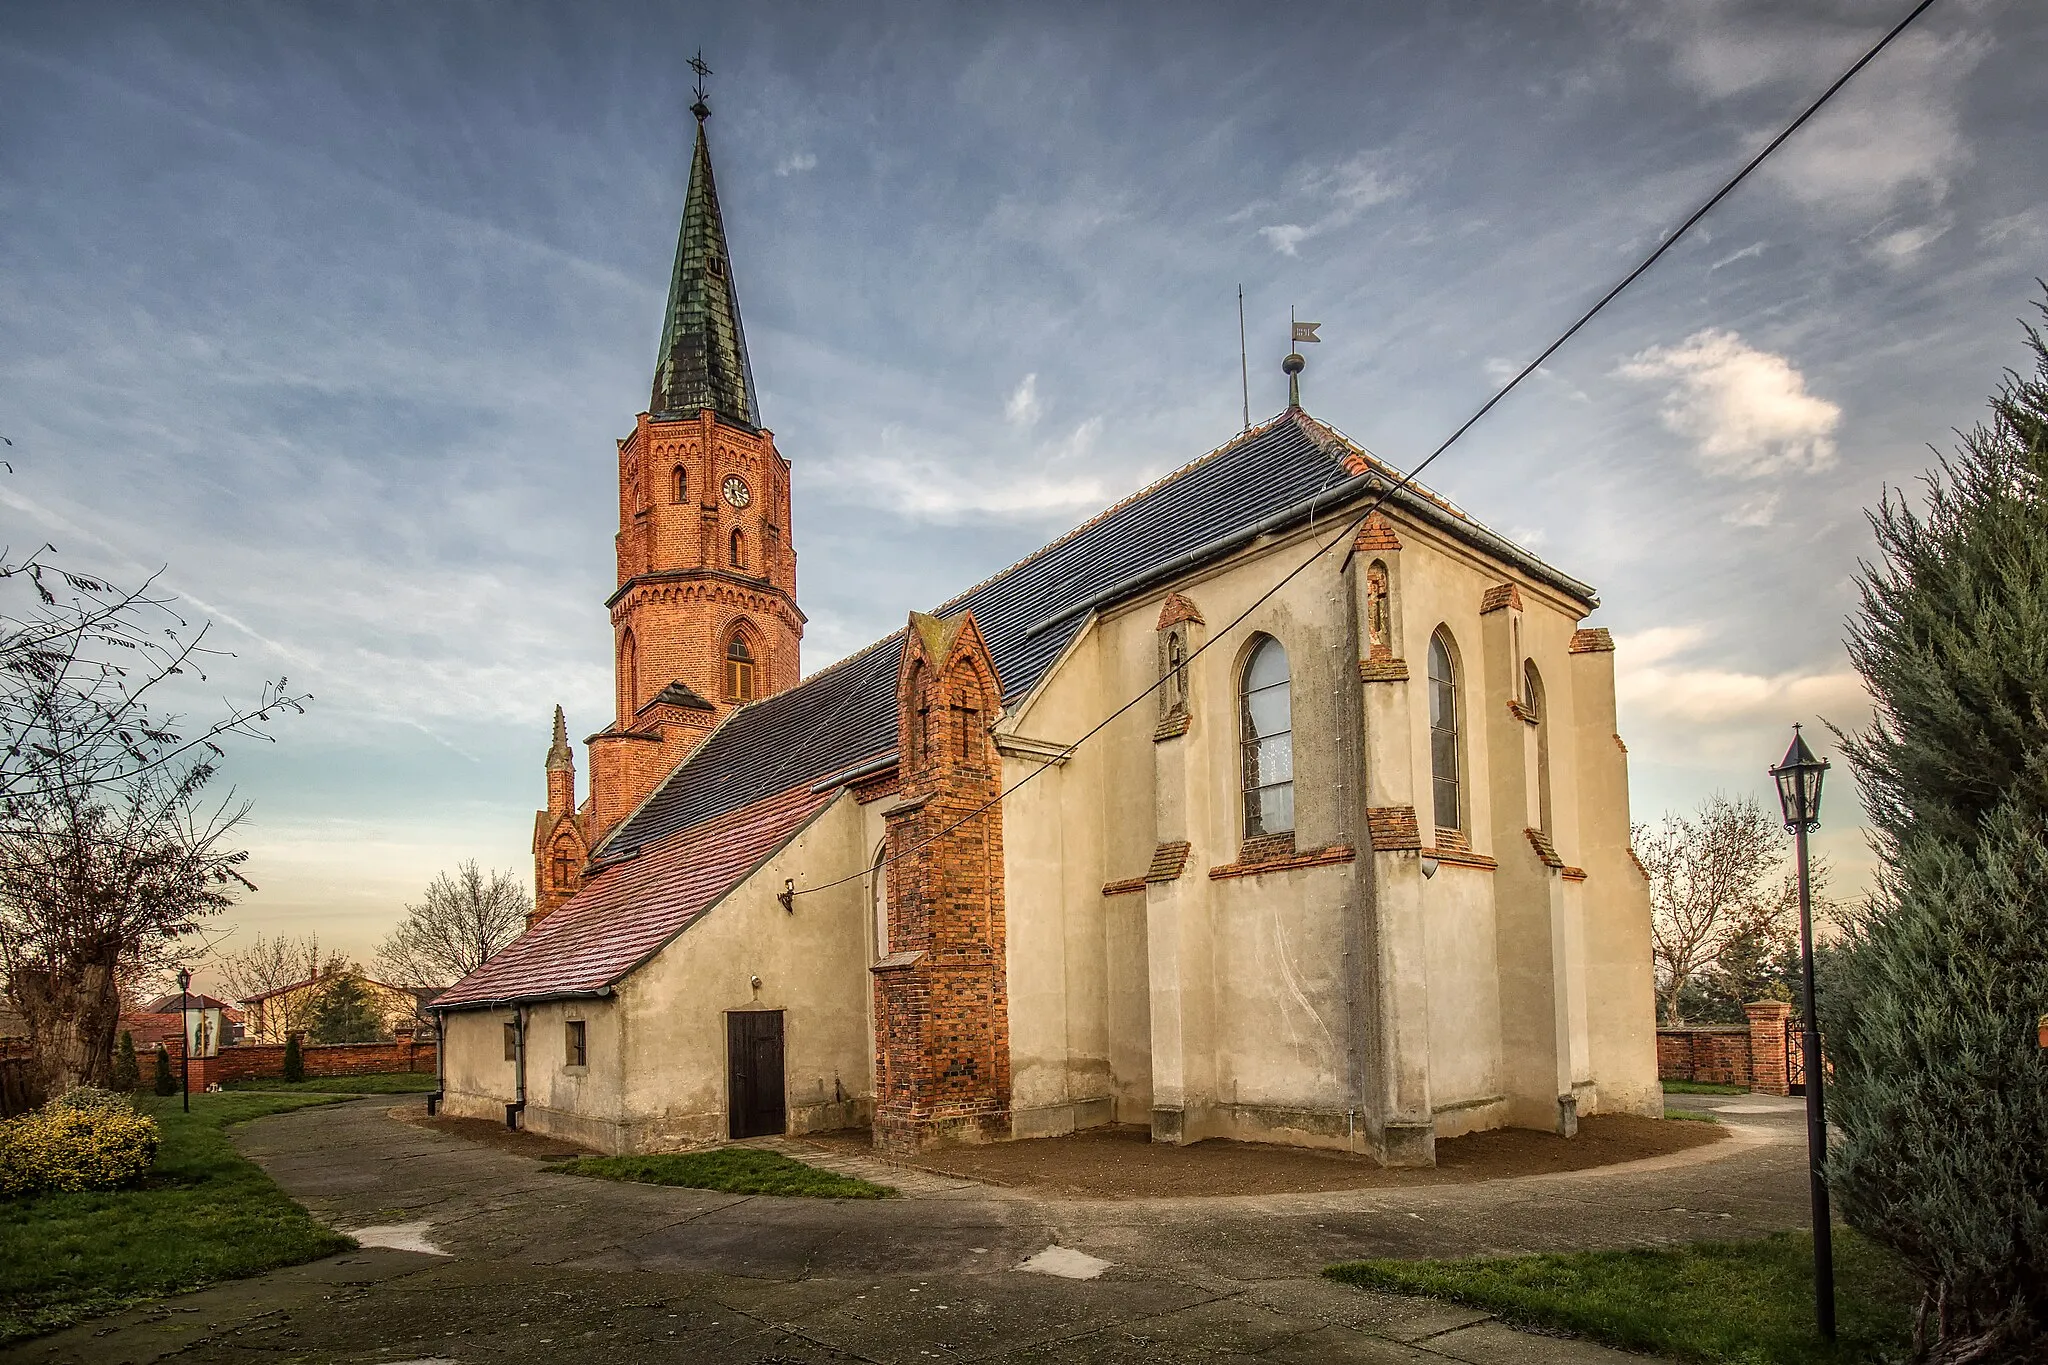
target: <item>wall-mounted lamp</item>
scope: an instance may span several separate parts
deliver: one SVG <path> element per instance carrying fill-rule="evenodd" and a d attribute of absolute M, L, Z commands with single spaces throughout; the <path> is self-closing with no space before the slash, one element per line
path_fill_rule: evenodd
<path fill-rule="evenodd" d="M 752 991 L 758 994 L 762 987 L 762 979 L 756 975 L 749 978 Z"/>
<path fill-rule="evenodd" d="M 1423 875 L 1426 879 L 1433 878 L 1437 872 L 1440 865 L 1439 860 L 1435 857 L 1424 854 L 1420 859 L 1420 868 Z"/>
<path fill-rule="evenodd" d="M 785 880 L 785 889 L 778 894 L 778 899 L 786 912 L 793 915 L 795 890 L 793 877 Z"/>

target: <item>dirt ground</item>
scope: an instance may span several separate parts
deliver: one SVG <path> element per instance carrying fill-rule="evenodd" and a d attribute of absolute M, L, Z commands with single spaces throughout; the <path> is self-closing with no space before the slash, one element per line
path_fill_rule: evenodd
<path fill-rule="evenodd" d="M 1363 1155 L 1273 1145 L 1211 1140 L 1184 1147 L 1153 1143 L 1146 1126 L 1122 1125 L 1085 1130 L 1067 1136 L 943 1149 L 921 1155 L 919 1168 L 1056 1197 L 1119 1199 L 1215 1195 L 1269 1195 L 1467 1183 L 1604 1166 L 1683 1151 L 1725 1139 L 1729 1133 L 1717 1124 L 1610 1115 L 1583 1119 L 1575 1139 L 1526 1130 L 1494 1130 L 1437 1142 L 1437 1167 L 1389 1170 Z M 830 1153 L 873 1154 L 867 1130 L 848 1130 L 799 1138 Z"/>
<path fill-rule="evenodd" d="M 512 1130 L 494 1120 L 440 1115 L 429 1117 L 423 1101 L 390 1108 L 391 1117 L 425 1128 L 513 1154 L 541 1160 L 557 1161 L 595 1154 L 593 1150 L 559 1138 L 523 1130 Z"/>

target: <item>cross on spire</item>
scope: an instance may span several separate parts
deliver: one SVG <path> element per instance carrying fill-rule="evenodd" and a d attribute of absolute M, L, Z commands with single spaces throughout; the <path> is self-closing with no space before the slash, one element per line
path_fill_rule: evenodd
<path fill-rule="evenodd" d="M 701 46 L 696 55 L 688 61 L 688 65 L 696 74 L 694 89 L 695 101 L 691 107 L 691 111 L 701 123 L 709 117 L 710 110 L 706 102 L 705 77 L 713 74 L 711 68 L 704 62 Z"/>

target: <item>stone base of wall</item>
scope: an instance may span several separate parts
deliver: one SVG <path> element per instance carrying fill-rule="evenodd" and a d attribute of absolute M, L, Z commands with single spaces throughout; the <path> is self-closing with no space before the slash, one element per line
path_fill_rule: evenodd
<path fill-rule="evenodd" d="M 1063 1136 L 1082 1129 L 1108 1125 L 1116 1121 L 1116 1102 L 1110 1096 L 1012 1111 L 1011 1134 L 1013 1138 L 1022 1139 Z"/>
<path fill-rule="evenodd" d="M 876 1150 L 887 1155 L 911 1157 L 936 1147 L 1006 1141 L 1014 1137 L 1009 1110 L 997 1110 L 980 1113 L 954 1116 L 917 1118 L 883 1113 L 876 1116 L 873 1126 L 873 1142 Z"/>

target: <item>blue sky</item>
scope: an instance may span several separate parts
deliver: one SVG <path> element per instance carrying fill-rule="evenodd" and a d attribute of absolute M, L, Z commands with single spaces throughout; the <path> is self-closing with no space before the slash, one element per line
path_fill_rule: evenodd
<path fill-rule="evenodd" d="M 260 891 L 233 918 L 249 930 L 306 932 L 362 956 L 436 871 L 470 856 L 531 878 L 527 843 L 554 703 L 586 734 L 608 717 L 613 448 L 645 401 L 689 158 L 688 53 L 710 60 L 713 150 L 763 411 L 793 465 L 807 672 L 843 655 L 1236 432 L 1240 418 L 1235 289 L 1245 288 L 1254 420 L 1281 408 L 1287 309 L 1324 324 L 1303 383 L 1307 407 L 1397 465 L 1414 463 L 1908 8 L 1905 3 L 1673 3 L 1141 6 L 12 4 L 0 11 L 0 418 L 14 472 L 0 479 L 0 538 L 130 579 L 158 568 L 231 651 L 207 685 L 240 696 L 282 673 L 317 696 L 312 712 L 231 755 Z M 1638 819 L 1721 789 L 1762 793 L 1789 721 L 1860 714 L 1839 641 L 1868 505 L 1979 416 L 2047 267 L 2048 11 L 2012 0 L 1943 0 L 1758 177 L 1429 472 L 1429 483 L 1603 592 L 1597 623 L 1616 633 Z M 1825 837 L 1847 865 L 1862 857 L 1844 780 Z"/>

